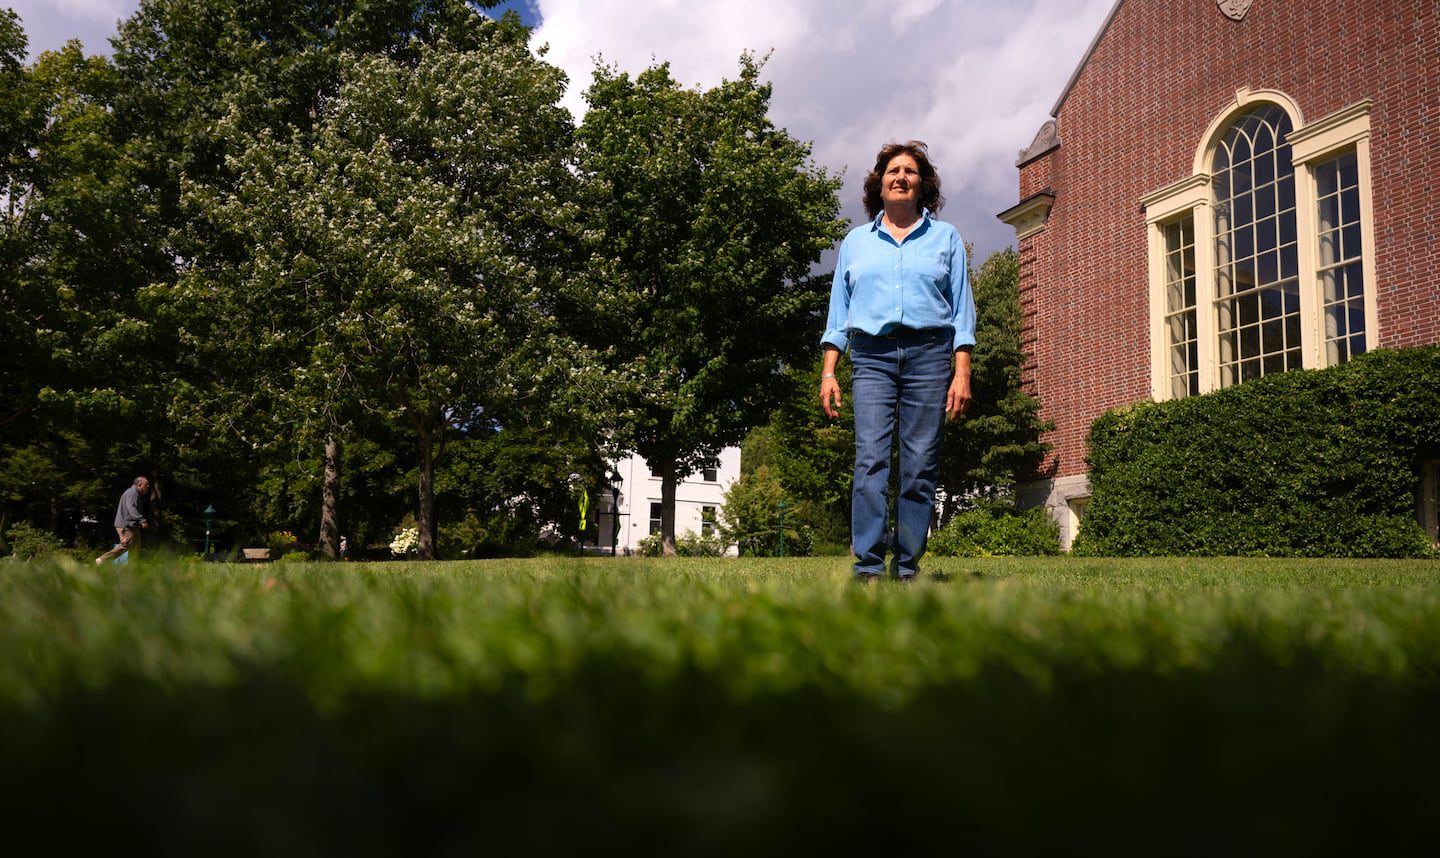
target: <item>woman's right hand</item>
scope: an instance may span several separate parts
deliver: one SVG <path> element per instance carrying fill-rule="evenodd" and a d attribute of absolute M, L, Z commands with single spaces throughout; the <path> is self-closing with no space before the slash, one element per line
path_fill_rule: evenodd
<path fill-rule="evenodd" d="M 822 364 L 820 383 L 820 397 L 822 410 L 829 418 L 834 419 L 838 417 L 842 401 L 841 388 L 835 377 L 840 357 L 840 350 L 835 346 L 827 343 L 824 347 L 824 358 Z"/>
<path fill-rule="evenodd" d="M 832 419 L 839 417 L 839 412 L 842 402 L 842 396 L 840 386 L 834 376 L 826 378 L 822 378 L 820 382 L 820 397 L 822 409 L 827 416 Z"/>

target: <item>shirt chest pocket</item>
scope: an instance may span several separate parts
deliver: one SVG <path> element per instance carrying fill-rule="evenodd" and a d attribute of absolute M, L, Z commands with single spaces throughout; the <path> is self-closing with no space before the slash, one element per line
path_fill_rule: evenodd
<path fill-rule="evenodd" d="M 908 261 L 908 267 L 912 275 L 927 283 L 938 286 L 943 284 L 947 281 L 949 274 L 949 268 L 945 257 L 931 254 L 917 255 Z"/>

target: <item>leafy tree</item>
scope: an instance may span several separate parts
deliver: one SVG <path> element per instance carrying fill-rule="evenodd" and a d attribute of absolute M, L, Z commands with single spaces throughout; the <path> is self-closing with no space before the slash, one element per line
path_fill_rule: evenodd
<path fill-rule="evenodd" d="M 116 467 L 125 472 L 147 457 L 153 443 L 145 417 L 158 398 L 144 342 L 144 324 L 137 321 L 135 285 L 152 252 L 134 221 L 146 208 L 138 187 L 135 154 L 117 137 L 111 107 L 118 81 L 113 67 L 104 58 L 86 57 L 77 42 L 44 54 L 28 69 L 18 65 L 25 41 L 13 15 L 0 15 L 0 75 L 6 82 L 0 101 L 0 184 L 5 210 L 0 216 L 0 331 L 7 347 L 0 354 L 0 457 L 57 478 L 42 480 L 19 474 L 25 485 L 50 487 L 47 498 L 30 498 L 23 513 L 53 529 L 59 527 L 63 506 L 67 525 L 78 517 L 78 509 L 105 510 Z"/>
<path fill-rule="evenodd" d="M 570 474 L 599 475 L 606 465 L 599 449 L 585 434 L 571 431 L 553 419 L 549 425 L 529 425 L 517 419 L 502 426 L 471 426 L 459 437 L 450 441 L 445 463 L 438 470 L 436 480 L 437 503 L 445 520 L 475 519 L 470 532 L 484 537 L 469 541 L 467 557 L 533 553 L 543 525 L 558 525 L 563 534 L 572 538 L 580 535 L 575 508 L 575 497 L 569 478 Z"/>
<path fill-rule="evenodd" d="M 760 81 L 761 62 L 742 56 L 738 77 L 709 90 L 683 90 L 662 63 L 633 77 L 601 64 L 586 95 L 590 109 L 577 133 L 593 228 L 588 266 L 601 284 L 592 303 L 569 320 L 588 342 L 605 348 L 614 364 L 626 367 L 645 381 L 629 404 L 627 441 L 662 475 L 662 541 L 666 555 L 675 553 L 675 491 L 679 481 L 743 438 L 778 403 L 783 366 L 805 358 L 812 344 L 795 333 L 823 300 L 823 288 L 806 278 L 810 265 L 841 235 L 835 180 L 809 162 L 809 147 L 773 125 L 767 115 L 771 89 Z"/>
<path fill-rule="evenodd" d="M 179 205 L 181 183 L 232 180 L 237 176 L 227 164 L 229 129 L 220 127 L 220 120 L 251 134 L 268 128 L 285 136 L 283 129 L 311 130 L 319 118 L 324 102 L 338 91 L 346 55 L 379 55 L 412 66 L 422 46 L 444 42 L 458 49 L 482 49 L 498 34 L 476 8 L 494 7 L 493 0 L 304 0 L 265 3 L 258 0 L 142 0 L 136 13 L 122 24 L 114 41 L 114 60 L 124 85 L 116 99 L 116 112 L 129 131 L 147 144 L 147 179 L 164 203 L 161 226 L 176 227 L 184 215 Z M 502 40 L 524 29 L 511 17 Z"/>
<path fill-rule="evenodd" d="M 24 64 L 28 42 L 18 16 L 12 10 L 0 8 L 0 197 L 5 203 L 5 221 L 7 225 L 13 220 L 24 194 L 24 169 L 29 157 L 29 150 L 39 129 L 39 124 L 28 72 Z"/>
<path fill-rule="evenodd" d="M 775 463 L 774 447 L 776 443 L 775 430 L 772 424 L 766 424 L 752 429 L 741 444 L 741 461 L 740 470 L 741 474 L 749 474 L 762 465 L 770 466 L 773 470 Z"/>
<path fill-rule="evenodd" d="M 576 213 L 567 161 L 568 116 L 558 105 L 563 76 L 515 42 L 480 51 L 458 51 L 446 45 L 420 47 L 414 65 L 378 55 L 347 57 L 341 89 L 323 107 L 314 134 L 247 133 L 237 126 L 231 167 L 239 177 L 232 192 L 193 186 L 184 200 L 205 230 L 218 230 L 218 251 L 202 249 L 181 278 L 180 290 L 191 306 L 205 305 L 216 325 L 189 343 L 199 351 L 223 337 L 229 349 L 241 343 L 249 396 L 299 431 L 330 439 L 361 411 L 407 426 L 416 453 L 420 557 L 434 557 L 436 459 L 449 432 L 498 424 L 521 411 L 550 414 L 549 404 L 572 393 L 571 373 L 584 377 L 584 355 L 567 344 L 544 312 L 544 290 L 558 273 L 542 267 L 541 253 Z M 583 413 L 577 402 L 565 402 L 566 414 Z"/>
<path fill-rule="evenodd" d="M 496 3 L 458 0 L 314 0 L 286 3 L 196 0 L 144 0 L 115 40 L 115 63 L 124 86 L 115 100 L 116 121 L 143 152 L 143 182 L 156 203 L 146 221 L 154 245 L 166 249 L 165 260 L 146 279 L 147 309 L 156 319 L 152 351 L 181 343 L 166 367 L 171 444 L 237 462 L 249 458 L 251 477 L 232 485 L 233 493 L 247 493 L 257 471 L 298 459 L 315 462 L 319 477 L 311 483 L 321 494 L 321 549 L 333 555 L 338 537 L 338 503 L 342 494 L 342 440 L 354 438 L 356 414 L 321 402 L 310 412 L 280 407 L 269 382 L 294 376 L 290 366 L 274 362 L 262 373 L 255 355 L 237 356 L 194 348 L 193 314 L 209 312 L 192 300 L 175 305 L 169 286 L 194 272 L 196 259 L 215 270 L 244 265 L 251 254 L 246 243 L 196 212 L 196 200 L 206 194 L 234 195 L 244 178 L 244 150 L 265 134 L 294 147 L 309 145 L 356 56 L 382 56 L 400 66 L 414 68 L 424 47 L 443 43 L 457 50 L 511 50 L 526 41 L 527 32 L 513 15 L 493 23 L 476 11 Z M 323 455 L 291 449 L 299 445 Z"/>
<path fill-rule="evenodd" d="M 9 9 L 0 9 L 0 199 L 5 205 L 0 214 L 0 341 L 6 345 L 0 351 L 0 457 L 11 461 L 17 452 L 13 446 L 32 434 L 22 422 L 35 409 L 35 379 L 26 369 L 38 363 L 43 352 L 36 337 L 35 320 L 43 305 L 39 292 L 21 274 L 32 247 L 21 219 L 29 183 L 30 151 L 40 130 L 30 76 L 24 62 L 28 42 L 17 15 Z M 7 480 L 5 502 L 0 505 L 0 553 L 7 553 L 4 538 L 13 505 L 24 500 L 24 494 L 16 491 L 16 484 Z"/>

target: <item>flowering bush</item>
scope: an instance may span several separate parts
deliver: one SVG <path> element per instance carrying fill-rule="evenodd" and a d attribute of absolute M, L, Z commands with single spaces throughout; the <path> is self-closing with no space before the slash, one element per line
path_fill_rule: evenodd
<path fill-rule="evenodd" d="M 299 546 L 297 537 L 291 531 L 271 531 L 265 538 L 265 545 L 270 548 L 272 559 L 278 559 L 296 550 Z"/>
<path fill-rule="evenodd" d="M 419 541 L 418 536 L 418 528 L 412 527 L 400 530 L 390 544 L 390 549 L 393 555 L 397 557 L 409 556 L 417 553 Z"/>

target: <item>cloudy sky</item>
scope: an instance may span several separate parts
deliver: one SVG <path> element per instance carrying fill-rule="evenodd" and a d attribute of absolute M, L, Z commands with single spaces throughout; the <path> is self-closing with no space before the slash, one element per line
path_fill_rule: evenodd
<path fill-rule="evenodd" d="M 1013 231 L 994 216 L 1017 201 L 1016 153 L 1031 142 L 1115 0 L 509 0 L 526 22 L 537 25 L 533 46 L 548 45 L 547 59 L 566 70 L 572 82 L 566 105 L 579 114 L 596 57 L 634 73 L 655 62 L 669 61 L 675 77 L 686 85 L 711 86 L 736 73 L 741 52 L 770 53 L 764 74 L 773 83 L 772 118 L 796 137 L 813 142 L 813 159 L 832 173 L 844 172 L 843 214 L 855 222 L 863 217 L 859 186 L 879 145 L 891 140 L 926 140 L 941 172 L 947 204 L 942 215 L 975 244 L 978 257 L 1013 243 Z M 116 21 L 134 12 L 139 0 L 0 0 L 20 13 L 34 54 L 78 37 L 89 52 L 108 52 Z"/>

